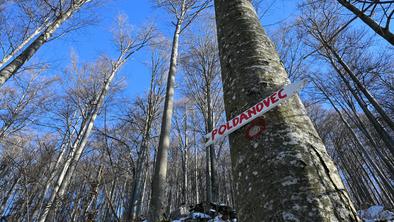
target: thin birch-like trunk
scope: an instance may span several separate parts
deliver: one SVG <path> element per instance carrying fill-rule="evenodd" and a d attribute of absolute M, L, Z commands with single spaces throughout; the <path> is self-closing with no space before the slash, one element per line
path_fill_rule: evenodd
<path fill-rule="evenodd" d="M 364 101 L 362 100 L 361 99 L 357 93 L 350 84 L 339 68 L 335 63 L 331 57 L 329 59 L 331 64 L 339 76 L 345 84 L 353 96 L 356 100 L 358 104 L 365 114 L 370 122 L 371 122 L 376 131 L 380 134 L 382 139 L 387 146 L 391 153 L 394 154 L 394 141 L 383 127 L 374 116 L 368 108 Z"/>
<path fill-rule="evenodd" d="M 48 19 L 49 18 L 45 19 L 42 25 L 38 27 L 26 38 L 14 49 L 0 60 L 0 68 L 5 64 L 11 59 L 17 55 L 25 46 L 43 31 L 48 25 Z"/>
<path fill-rule="evenodd" d="M 87 118 L 83 120 L 79 133 L 71 149 L 70 158 L 65 162 L 62 170 L 58 178 L 55 186 L 51 196 L 44 208 L 44 210 L 40 217 L 38 221 L 42 222 L 46 221 L 48 213 L 52 210 L 54 204 L 56 209 L 56 204 L 55 202 L 56 198 L 62 197 L 65 193 L 74 171 L 78 161 L 86 145 L 89 136 L 93 128 L 94 122 L 97 117 L 99 111 L 104 101 L 105 96 L 109 89 L 110 84 L 122 63 L 118 62 L 119 63 L 115 64 L 110 74 L 104 82 L 103 88 L 99 94 L 95 99 L 91 114 L 89 114 Z"/>
<path fill-rule="evenodd" d="M 160 135 L 159 144 L 156 157 L 155 166 L 152 184 L 152 190 L 150 204 L 150 211 L 149 215 L 150 221 L 159 221 L 165 210 L 165 195 L 166 183 L 167 171 L 168 153 L 170 142 L 170 136 L 171 122 L 173 111 L 173 101 L 175 82 L 175 78 L 178 54 L 179 37 L 180 37 L 182 21 L 178 19 L 175 29 L 173 39 L 172 48 L 169 71 L 168 75 L 166 93 L 164 104 L 164 110 L 162 120 Z"/>
<path fill-rule="evenodd" d="M 76 12 L 85 4 L 92 0 L 75 0 L 72 4 L 68 10 L 63 13 L 46 28 L 43 32 L 22 51 L 18 56 L 13 59 L 5 66 L 1 67 L 0 72 L 0 87 L 12 76 L 38 51 L 40 47 L 44 45 L 52 36 L 56 30 Z"/>
<path fill-rule="evenodd" d="M 378 102 L 369 91 L 361 82 L 351 69 L 349 67 L 347 64 L 338 53 L 335 49 L 326 42 L 323 41 L 323 43 L 329 50 L 338 62 L 356 85 L 358 89 L 362 90 L 361 91 L 368 100 L 379 114 L 387 125 L 394 131 L 394 123 L 386 113 Z"/>
<path fill-rule="evenodd" d="M 374 32 L 382 37 L 392 45 L 394 45 L 394 34 L 390 32 L 389 28 L 390 20 L 393 15 L 394 11 L 391 11 L 388 20 L 389 20 L 387 23 L 387 27 L 383 27 L 374 21 L 371 17 L 367 15 L 356 7 L 348 0 L 337 0 L 340 4 L 346 8 L 359 18 L 373 30 Z M 371 4 L 375 4 L 375 0 L 368 3 Z M 376 4 L 380 4 L 378 3 L 380 2 L 376 0 Z M 384 3 L 380 3 L 381 4 L 385 4 Z M 393 3 L 389 3 L 387 4 L 391 4 Z"/>

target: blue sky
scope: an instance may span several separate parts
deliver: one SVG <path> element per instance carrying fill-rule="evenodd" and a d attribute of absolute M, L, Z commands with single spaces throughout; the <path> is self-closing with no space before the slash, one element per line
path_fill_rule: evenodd
<path fill-rule="evenodd" d="M 94 10 L 95 14 L 99 19 L 97 23 L 83 28 L 68 34 L 45 45 L 41 48 L 38 54 L 33 59 L 33 61 L 42 60 L 51 62 L 51 69 L 49 74 L 59 74 L 70 62 L 70 55 L 72 51 L 76 52 L 81 62 L 92 62 L 101 55 L 105 54 L 113 56 L 115 52 L 112 46 L 111 41 L 112 36 L 111 29 L 117 15 L 122 14 L 127 15 L 129 22 L 137 29 L 150 22 L 154 23 L 159 31 L 164 34 L 167 38 L 171 38 L 173 27 L 170 22 L 171 18 L 164 10 L 153 7 L 152 1 L 132 0 L 110 0 Z M 149 81 L 149 71 L 146 63 L 150 54 L 146 49 L 137 53 L 123 68 L 118 77 L 125 78 L 127 83 L 127 88 L 125 93 L 132 98 L 143 93 L 147 89 Z M 275 28 L 275 24 L 286 19 L 290 19 L 295 13 L 297 1 L 269 0 L 276 2 L 263 7 L 270 7 L 270 9 L 263 18 L 263 25 L 267 25 L 268 31 Z"/>

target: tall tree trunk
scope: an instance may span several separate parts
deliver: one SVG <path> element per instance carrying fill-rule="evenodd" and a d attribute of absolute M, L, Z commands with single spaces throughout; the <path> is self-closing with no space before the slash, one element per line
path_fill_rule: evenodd
<path fill-rule="evenodd" d="M 136 215 L 141 215 L 141 213 L 144 209 L 144 203 L 146 196 L 147 179 L 149 174 L 148 175 L 149 163 L 150 162 L 146 161 L 143 177 L 143 183 L 140 194 L 139 200 L 136 211 Z M 149 152 L 148 155 L 147 160 L 150 160 L 149 159 Z"/>
<path fill-rule="evenodd" d="M 52 36 L 57 29 L 77 11 L 85 4 L 92 0 L 80 0 L 72 3 L 69 9 L 60 16 L 51 24 L 28 46 L 22 51 L 20 55 L 19 55 L 11 61 L 5 66 L 1 67 L 0 74 L 0 87 L 12 76 L 38 51 L 40 47 L 46 43 Z"/>
<path fill-rule="evenodd" d="M 11 59 L 19 53 L 24 47 L 44 30 L 48 25 L 49 18 L 45 18 L 41 26 L 38 27 L 26 38 L 15 48 L 8 54 L 4 56 L 5 57 L 0 60 L 0 68 L 5 64 Z"/>
<path fill-rule="evenodd" d="M 184 155 L 182 159 L 182 173 L 183 171 L 182 180 L 182 203 L 187 204 L 188 202 L 188 166 L 188 156 L 187 151 L 184 151 L 183 155 Z"/>
<path fill-rule="evenodd" d="M 343 81 L 353 96 L 356 100 L 358 104 L 365 114 L 370 122 L 371 122 L 376 131 L 380 134 L 382 139 L 387 146 L 391 153 L 394 154 L 394 141 L 384 128 L 375 117 L 368 108 L 367 105 L 361 98 L 353 88 L 350 83 L 346 78 L 333 59 L 333 58 L 330 57 L 328 58 L 332 66 Z"/>
<path fill-rule="evenodd" d="M 91 112 L 86 119 L 84 119 L 80 129 L 80 132 L 74 143 L 72 147 L 72 151 L 69 158 L 65 163 L 61 172 L 58 178 L 55 186 L 51 196 L 48 202 L 45 206 L 43 212 L 40 216 L 38 221 L 43 222 L 47 220 L 47 215 L 53 209 L 57 207 L 52 205 L 54 205 L 56 199 L 64 195 L 73 175 L 75 169 L 81 155 L 86 145 L 89 136 L 91 132 L 94 125 L 95 120 L 104 101 L 105 96 L 114 77 L 122 63 L 115 63 L 112 71 L 105 81 L 102 89 L 95 99 Z"/>
<path fill-rule="evenodd" d="M 90 184 L 90 190 L 88 202 L 87 201 L 86 207 L 83 212 L 84 217 L 86 221 L 94 221 L 97 215 L 97 207 L 96 209 L 97 200 L 99 192 L 99 188 L 102 180 L 103 169 L 103 165 L 100 165 L 95 177 L 94 177 L 92 182 Z M 104 159 L 101 159 L 101 163 L 102 161 Z"/>
<path fill-rule="evenodd" d="M 182 201 L 186 206 L 188 203 L 188 157 L 188 150 L 189 144 L 187 132 L 187 106 L 185 106 L 184 125 L 184 141 L 182 155 L 182 169 L 183 173 L 182 190 Z"/>
<path fill-rule="evenodd" d="M 0 208 L 0 216 L 5 215 L 5 211 L 4 210 L 6 209 L 8 201 L 12 194 L 16 185 L 17 185 L 20 180 L 20 177 L 17 178 L 13 180 L 15 181 L 13 181 L 11 186 L 4 196 L 1 203 Z"/>
<path fill-rule="evenodd" d="M 196 137 L 196 131 L 197 130 L 193 129 L 193 133 L 194 147 L 194 163 L 194 178 L 195 188 L 194 186 L 195 192 L 195 203 L 198 204 L 200 200 L 199 194 L 198 177 L 198 149 Z M 192 114 L 193 122 L 194 124 L 194 111 Z"/>
<path fill-rule="evenodd" d="M 216 159 L 215 148 L 214 144 L 213 144 L 209 146 L 209 157 L 210 165 L 209 163 L 210 171 L 209 169 L 210 175 L 210 188 L 207 188 L 210 193 L 209 198 L 207 198 L 208 202 L 214 202 L 218 201 L 218 185 L 216 169 Z M 207 133 L 211 132 L 213 130 L 214 124 L 213 111 L 211 95 L 211 87 L 210 83 L 207 83 L 207 89 L 206 87 L 207 93 L 207 119 L 208 117 L 207 126 Z"/>
<path fill-rule="evenodd" d="M 345 71 L 349 76 L 355 84 L 357 87 L 364 95 L 372 105 L 378 113 L 379 113 L 383 120 L 393 131 L 394 129 L 394 123 L 386 113 L 379 103 L 373 96 L 369 91 L 361 82 L 355 74 L 350 68 L 348 65 L 333 47 L 325 41 L 323 39 L 323 43 L 332 54 L 340 65 L 342 66 Z"/>
<path fill-rule="evenodd" d="M 211 160 L 210 154 L 210 150 L 208 147 L 205 151 L 205 155 L 206 159 L 205 164 L 205 171 L 206 185 L 205 183 L 206 189 L 206 201 L 211 202 L 212 200 L 212 189 L 211 172 L 212 168 L 211 167 L 211 163 L 210 158 Z"/>
<path fill-rule="evenodd" d="M 143 186 L 145 179 L 145 173 L 146 169 L 143 168 L 147 165 L 145 163 L 148 150 L 147 138 L 148 137 L 144 138 L 141 147 L 141 154 L 140 158 L 138 158 L 137 162 L 136 175 L 133 182 L 132 188 L 132 192 L 130 200 L 130 211 L 128 217 L 128 218 L 132 220 L 136 220 L 138 216 L 137 211 L 141 204 L 142 194 L 143 190 Z"/>
<path fill-rule="evenodd" d="M 232 166 L 235 183 L 235 192 L 240 221 L 301 221 L 307 217 L 309 221 L 358 221 L 356 213 L 332 161 L 328 155 L 322 142 L 309 118 L 299 97 L 295 96 L 287 102 L 265 114 L 267 122 L 267 130 L 260 138 L 252 140 L 248 139 L 244 136 L 244 127 L 230 135 L 230 139 Z M 227 119 L 230 119 L 256 103 L 262 98 L 266 97 L 289 81 L 286 72 L 283 67 L 273 45 L 263 29 L 250 0 L 215 0 L 216 16 L 224 92 L 224 97 Z"/>
<path fill-rule="evenodd" d="M 390 32 L 389 28 L 391 28 L 389 26 L 385 27 L 380 26 L 379 24 L 374 21 L 371 17 L 367 15 L 356 7 L 348 0 L 337 0 L 339 3 L 350 11 L 363 21 L 366 24 L 377 34 L 384 38 L 386 40 L 392 45 L 394 45 L 394 34 Z M 369 5 L 370 4 L 375 4 L 375 1 L 370 1 Z M 390 20 L 393 12 L 392 10 L 390 16 L 388 19 Z M 376 1 L 376 4 L 380 4 L 379 1 Z M 390 24 L 389 22 L 386 24 Z M 383 4 L 384 3 L 380 3 L 381 4 Z M 391 4 L 393 3 L 388 3 Z"/>
<path fill-rule="evenodd" d="M 341 111 L 338 109 L 328 93 L 324 88 L 324 86 L 319 86 L 319 84 L 315 82 L 314 82 L 317 88 L 321 91 L 332 106 L 334 109 L 338 114 L 341 120 L 344 124 L 351 134 L 358 147 L 358 151 L 362 150 L 363 155 L 359 154 L 369 161 L 370 166 L 371 164 L 378 173 L 380 177 L 381 175 L 382 180 L 386 180 L 385 179 L 383 171 L 382 173 L 380 167 L 376 165 L 375 161 L 371 158 L 369 154 L 357 136 L 355 132 L 343 115 Z M 394 176 L 393 174 L 394 172 L 390 169 L 390 176 Z M 382 154 L 378 152 L 378 153 L 380 157 L 380 158 L 384 159 L 384 156 L 380 156 Z M 390 185 L 388 189 L 391 189 Z M 387 166 L 389 167 L 392 165 Z"/>
<path fill-rule="evenodd" d="M 169 147 L 170 143 L 170 136 L 171 122 L 173 111 L 173 101 L 175 82 L 175 78 L 177 62 L 178 53 L 179 37 L 180 37 L 182 21 L 178 20 L 176 25 L 174 34 L 173 39 L 172 48 L 169 71 L 168 75 L 166 93 L 164 104 L 164 110 L 162 120 L 160 136 L 158 149 L 156 157 L 154 174 L 153 176 L 149 215 L 150 221 L 160 221 L 160 217 L 164 212 L 165 193 L 167 172 L 168 152 Z"/>

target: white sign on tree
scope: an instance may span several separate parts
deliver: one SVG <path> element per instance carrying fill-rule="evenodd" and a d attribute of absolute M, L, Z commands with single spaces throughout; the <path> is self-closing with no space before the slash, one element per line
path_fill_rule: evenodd
<path fill-rule="evenodd" d="M 300 91 L 307 83 L 306 79 L 301 81 L 291 84 L 285 86 L 281 89 L 275 92 L 250 108 L 237 116 L 216 128 L 211 132 L 206 135 L 206 137 L 208 140 L 205 145 L 205 147 L 210 145 L 214 143 L 221 138 L 226 136 L 245 125 L 277 106 Z"/>

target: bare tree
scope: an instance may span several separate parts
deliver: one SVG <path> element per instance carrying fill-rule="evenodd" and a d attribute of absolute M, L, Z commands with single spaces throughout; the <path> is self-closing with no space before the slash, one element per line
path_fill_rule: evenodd
<path fill-rule="evenodd" d="M 364 84 L 361 81 L 357 75 L 357 68 L 352 68 L 363 63 L 360 63 L 349 64 L 350 59 L 357 60 L 357 58 L 352 56 L 355 52 L 347 53 L 353 48 L 346 45 L 341 45 L 339 40 L 341 36 L 338 36 L 334 39 L 331 38 L 331 34 L 339 27 L 340 20 L 338 20 L 338 16 L 334 13 L 335 9 L 331 4 L 320 4 L 319 7 L 311 5 L 309 8 L 310 11 L 305 10 L 304 16 L 305 17 L 301 22 L 311 36 L 320 43 L 317 44 L 324 46 L 321 48 L 316 47 L 316 43 L 312 43 L 321 55 L 325 57 L 333 68 L 335 69 L 340 78 L 346 85 L 359 105 L 373 125 L 376 130 L 381 134 L 384 141 L 389 149 L 392 149 L 393 145 L 393 140 L 387 131 L 379 121 L 377 121 L 373 114 L 369 109 L 366 101 L 364 101 L 364 95 L 367 100 L 380 116 L 382 120 L 389 128 L 394 129 L 394 123 L 386 112 Z M 319 10 L 323 11 L 324 18 L 318 18 L 313 14 L 315 10 Z M 360 39 L 363 35 L 359 35 L 352 37 L 345 37 L 343 32 L 342 35 L 343 38 L 348 38 L 348 42 L 354 39 Z M 355 44 L 361 41 L 354 41 Z M 358 93 L 360 90 L 362 94 Z M 354 87 L 352 84 L 353 81 Z"/>
<path fill-rule="evenodd" d="M 124 17 L 120 16 L 118 20 L 119 29 L 115 34 L 115 43 L 119 51 L 119 55 L 117 59 L 113 61 L 105 57 L 94 66 L 90 68 L 79 70 L 74 70 L 78 73 L 82 73 L 87 72 L 89 76 L 85 77 L 81 76 L 79 80 L 79 87 L 73 91 L 74 101 L 84 101 L 83 109 L 81 111 L 80 109 L 83 119 L 75 139 L 70 147 L 71 151 L 68 158 L 64 164 L 53 191 L 50 198 L 46 204 L 44 210 L 40 216 L 39 221 L 46 221 L 49 212 L 52 208 L 56 198 L 64 196 L 65 193 L 74 171 L 87 142 L 87 140 L 92 130 L 95 121 L 104 102 L 105 97 L 109 90 L 112 81 L 124 63 L 137 51 L 144 47 L 152 37 L 152 29 L 148 29 L 134 38 L 130 35 L 128 27 Z M 89 79 L 97 79 L 101 82 L 95 82 L 89 83 Z"/>
<path fill-rule="evenodd" d="M 162 103 L 164 91 L 163 83 L 165 79 L 163 78 L 165 58 L 157 52 L 153 52 L 151 58 L 150 64 L 151 68 L 151 77 L 149 89 L 146 101 L 145 98 L 137 98 L 136 105 L 143 111 L 140 129 L 142 133 L 142 137 L 137 160 L 135 172 L 135 176 L 131 192 L 130 202 L 129 219 L 134 220 L 140 215 L 144 190 L 144 185 L 146 182 L 146 178 L 148 170 L 147 165 L 149 161 L 150 153 L 149 144 L 152 139 L 152 126 L 159 116 L 159 110 Z"/>
<path fill-rule="evenodd" d="M 162 120 L 160 138 L 155 164 L 155 172 L 153 176 L 152 187 L 152 191 L 150 203 L 150 212 L 149 217 L 151 221 L 159 221 L 164 211 L 164 203 L 165 199 L 164 195 L 166 183 L 168 151 L 170 143 L 170 137 L 171 121 L 173 109 L 173 101 L 175 82 L 175 77 L 177 65 L 179 42 L 179 38 L 181 34 L 203 10 L 209 6 L 209 1 L 189 0 L 157 0 L 157 5 L 166 9 L 175 17 L 175 22 L 173 22 L 175 29 L 173 37 L 169 69 L 167 80 L 166 96 L 164 102 L 164 110 Z"/>
<path fill-rule="evenodd" d="M 211 31 L 207 30 L 202 36 L 193 36 L 189 37 L 190 45 L 189 49 L 182 58 L 182 66 L 185 72 L 185 81 L 184 92 L 187 97 L 191 99 L 204 119 L 205 130 L 204 133 L 207 134 L 212 131 L 216 122 L 221 118 L 223 111 L 223 102 L 221 98 L 222 94 L 221 87 L 219 60 L 217 46 Z M 207 180 L 206 178 L 207 201 L 210 202 L 214 202 L 218 201 L 218 196 L 219 192 L 218 187 L 218 182 L 216 168 L 217 167 L 215 149 L 214 145 L 212 145 L 207 149 L 206 156 L 207 166 L 206 172 Z"/>
<path fill-rule="evenodd" d="M 26 30 L 27 34 L 23 35 L 22 39 L 18 45 L 10 49 L 8 54 L 4 54 L 0 64 L 2 64 L 0 67 L 0 87 L 24 65 L 39 49 L 42 46 L 52 38 L 55 32 L 64 22 L 68 20 L 86 4 L 92 0 L 70 0 L 65 2 L 61 1 L 54 2 L 42 1 L 36 2 L 32 1 L 31 4 L 41 4 L 49 8 L 46 12 L 49 14 L 42 17 L 42 22 L 32 31 Z"/>
<path fill-rule="evenodd" d="M 337 0 L 337 2 L 350 11 L 360 19 L 374 31 L 374 32 L 382 37 L 392 45 L 394 45 L 394 34 L 390 30 L 390 23 L 394 14 L 393 2 L 389 0 L 374 1 L 362 0 Z"/>

